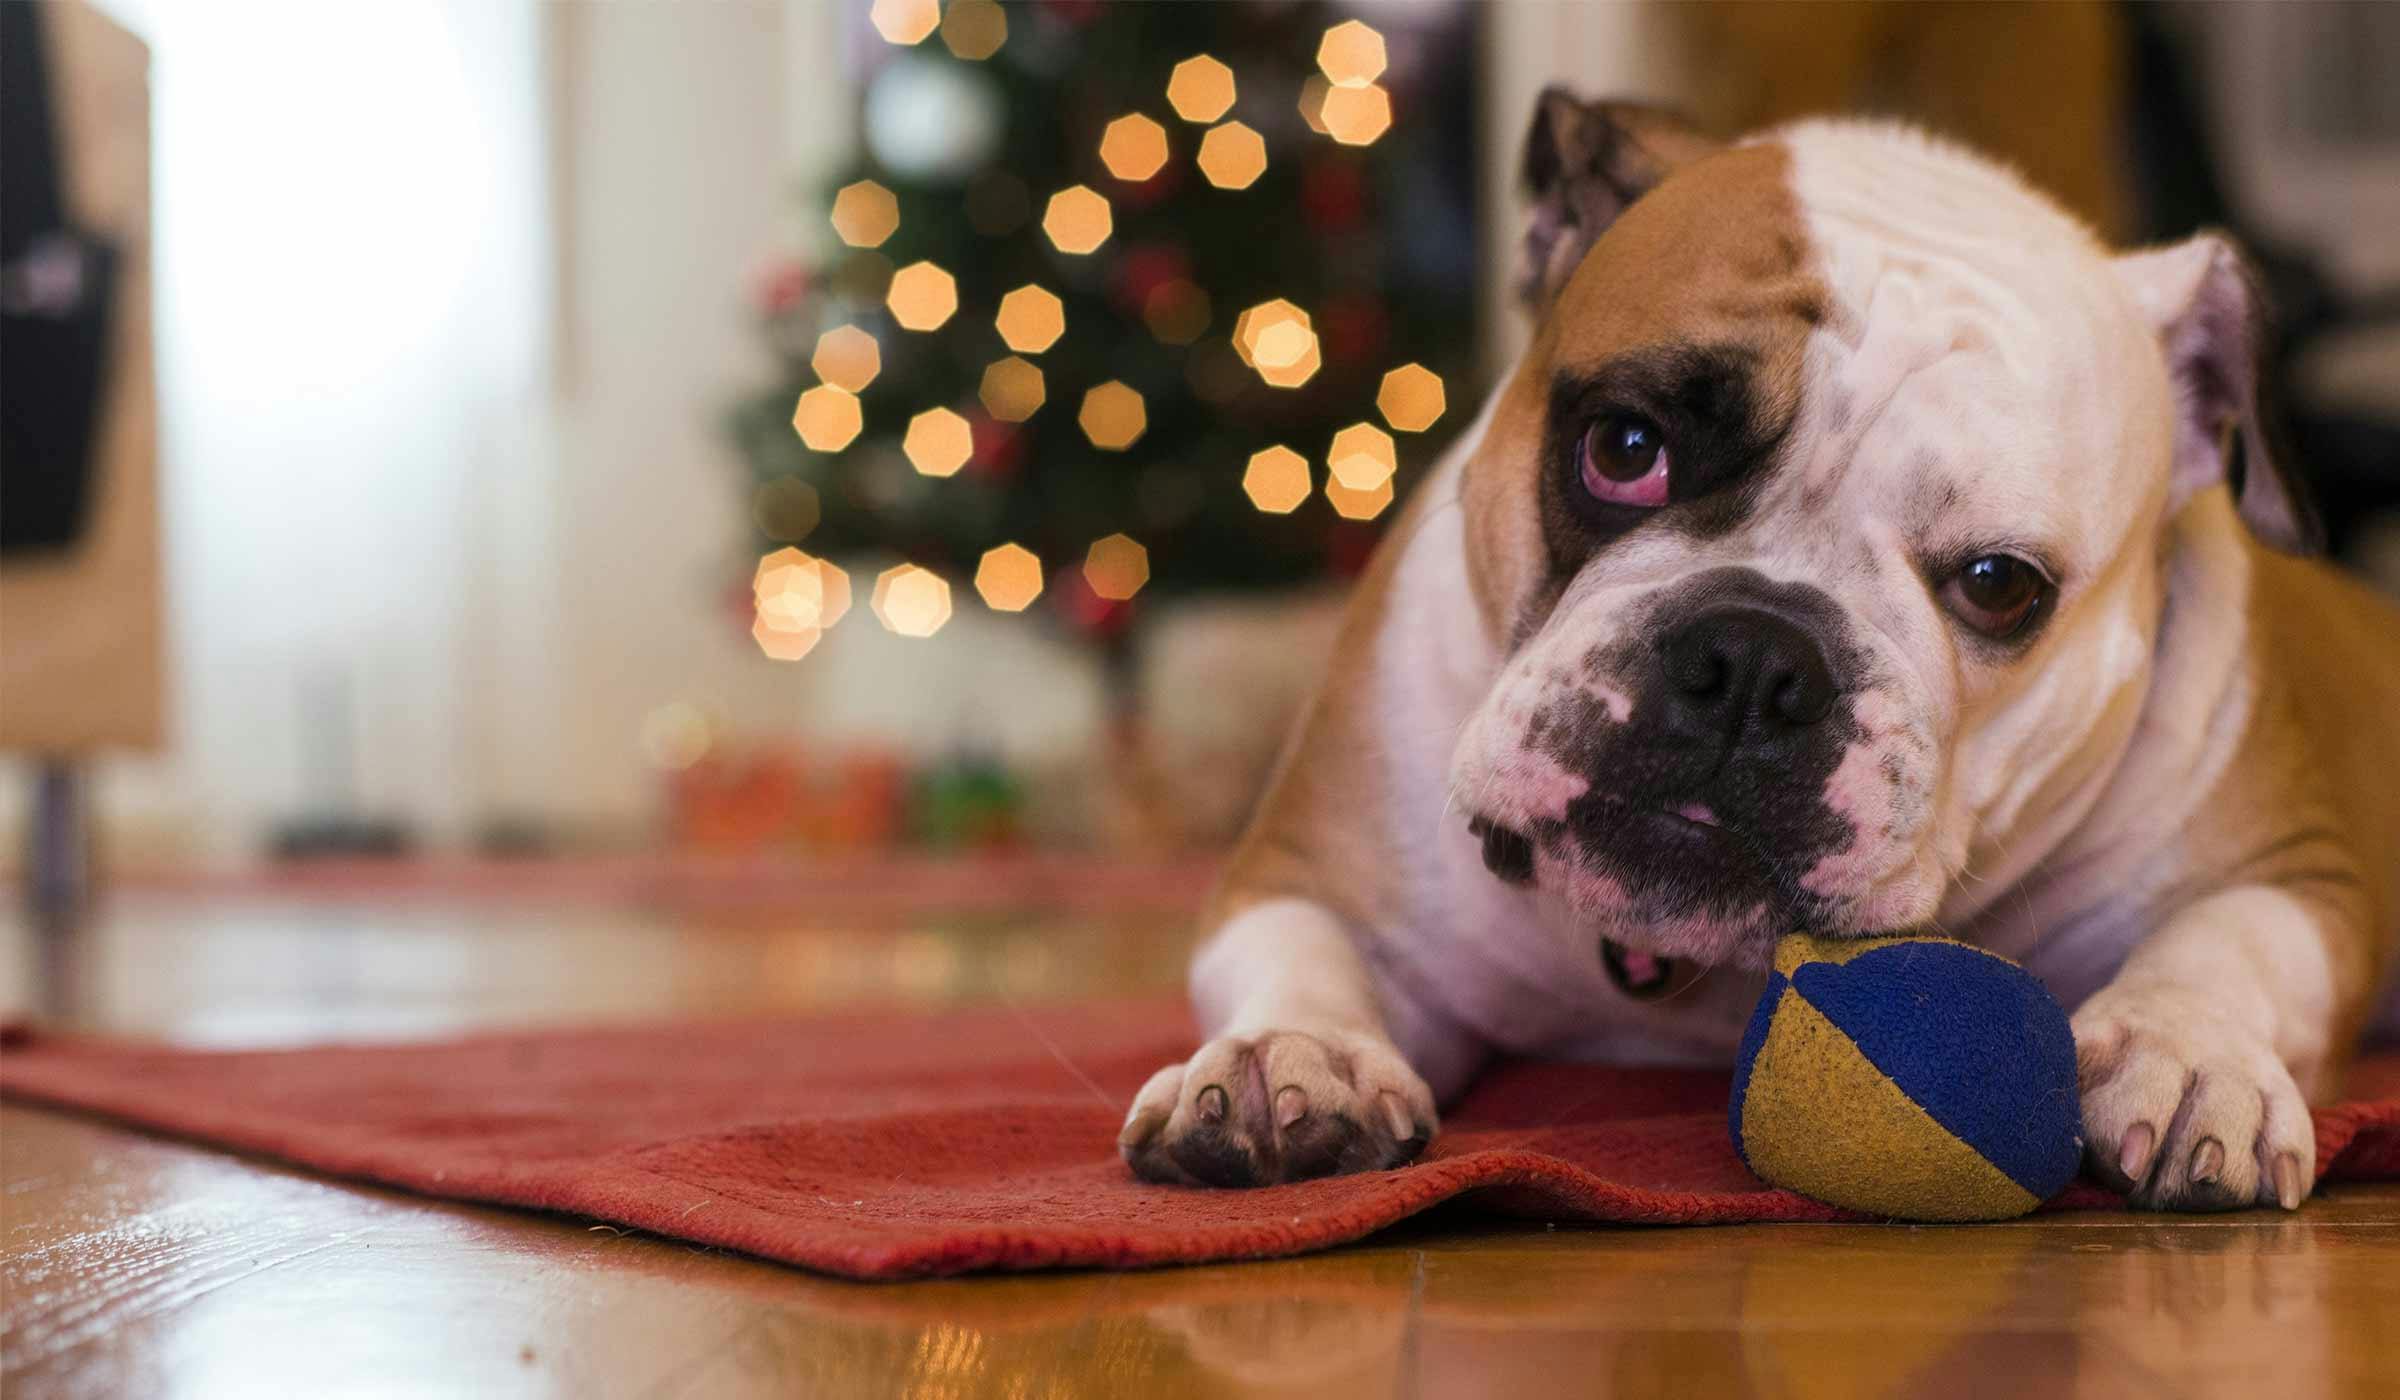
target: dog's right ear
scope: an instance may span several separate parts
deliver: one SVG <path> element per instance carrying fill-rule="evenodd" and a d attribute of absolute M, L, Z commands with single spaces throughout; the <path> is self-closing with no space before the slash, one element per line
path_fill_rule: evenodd
<path fill-rule="evenodd" d="M 1539 96 L 1523 154 L 1522 176 L 1531 200 L 1516 290 L 1527 308 L 1539 312 L 1556 296 L 1602 231 L 1636 200 L 1678 166 L 1722 148 L 1679 117 L 1661 109 L 1625 102 L 1588 102 L 1555 85 Z"/>

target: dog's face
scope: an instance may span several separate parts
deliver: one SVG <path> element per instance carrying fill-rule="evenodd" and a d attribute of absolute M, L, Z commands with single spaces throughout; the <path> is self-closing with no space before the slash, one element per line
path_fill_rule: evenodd
<path fill-rule="evenodd" d="M 1534 887 L 1570 935 L 1668 957 L 1755 963 L 1794 928 L 1877 931 L 1931 920 L 1956 879 L 1998 873 L 2016 836 L 2061 816 L 2073 793 L 2123 745 L 2139 709 L 2159 621 L 2162 522 L 2222 466 L 2223 420 L 2247 417 L 2246 310 L 2238 269 L 2215 251 L 2111 258 L 2080 227 L 1996 169 L 1890 128 L 1818 125 L 1721 151 L 1632 109 L 1588 106 L 1552 95 L 1535 127 L 1527 165 L 1537 198 L 1526 288 L 1540 325 L 1460 482 L 1470 580 L 1506 660 L 1455 748 L 1451 785 L 1496 878 Z M 2299 527 L 2298 514 L 2255 457 L 2244 509 L 2266 528 Z"/>

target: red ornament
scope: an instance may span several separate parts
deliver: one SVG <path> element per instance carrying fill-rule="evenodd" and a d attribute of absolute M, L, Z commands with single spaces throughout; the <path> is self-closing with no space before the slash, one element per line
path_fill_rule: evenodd
<path fill-rule="evenodd" d="M 1078 632 L 1095 641 L 1121 634 L 1132 621 L 1133 605 L 1131 600 L 1120 601 L 1103 598 L 1091 589 L 1079 565 L 1066 565 L 1053 571 L 1047 594 L 1057 612 Z"/>
<path fill-rule="evenodd" d="M 760 315 L 769 318 L 778 317 L 796 306 L 807 294 L 813 280 L 812 270 L 802 262 L 786 259 L 765 268 L 756 279 L 753 291 L 754 300 Z"/>
<path fill-rule="evenodd" d="M 1388 316 L 1380 302 L 1368 297 L 1353 294 L 1339 297 L 1327 303 L 1322 319 L 1322 335 L 1327 358 L 1340 363 L 1353 363 L 1374 357 L 1384 344 L 1388 330 Z"/>
<path fill-rule="evenodd" d="M 1322 235 L 1339 234 L 1355 227 L 1364 219 L 1368 192 L 1358 163 L 1347 158 L 1327 157 L 1309 161 L 1303 172 L 1301 198 L 1304 213 L 1312 229 Z"/>
<path fill-rule="evenodd" d="M 1012 478 L 1021 467 L 1027 453 L 1026 434 L 1018 426 L 998 421 L 980 413 L 969 415 L 972 446 L 969 467 L 977 474 L 1000 480 Z"/>
<path fill-rule="evenodd" d="M 1190 278 L 1190 258 L 1180 246 L 1152 243 L 1129 247 L 1112 268 L 1111 292 L 1120 310 L 1127 316 L 1140 316 L 1154 290 L 1168 283 Z"/>

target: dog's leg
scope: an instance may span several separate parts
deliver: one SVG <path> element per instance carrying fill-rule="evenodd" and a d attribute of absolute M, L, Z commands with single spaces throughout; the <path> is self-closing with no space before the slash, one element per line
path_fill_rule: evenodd
<path fill-rule="evenodd" d="M 2268 1203 L 2296 1209 L 2315 1179 L 2314 1135 L 2306 1097 L 2324 1068 L 2342 1012 L 2340 941 L 2324 908 L 2276 887 L 2246 886 L 2213 894 L 2184 909 L 2133 951 L 2118 975 L 2074 1013 L 2088 1163 L 2095 1175 L 2127 1192 L 2138 1207 L 2208 1211 Z"/>
<path fill-rule="evenodd" d="M 1309 899 L 1279 898 L 1251 905 L 1227 921 L 1194 962 L 1193 991 L 1209 1039 L 1190 1060 L 1158 1071 L 1138 1093 L 1120 1137 L 1120 1150 L 1137 1174 L 1152 1180 L 1247 1186 L 1396 1166 L 1415 1157 L 1438 1130 L 1435 1092 L 1397 1043 L 1370 970 L 1339 918 Z M 1427 1018 L 1408 1016 L 1406 1030 L 1435 1076 L 1463 1083 L 1474 1060 L 1467 1039 Z"/>

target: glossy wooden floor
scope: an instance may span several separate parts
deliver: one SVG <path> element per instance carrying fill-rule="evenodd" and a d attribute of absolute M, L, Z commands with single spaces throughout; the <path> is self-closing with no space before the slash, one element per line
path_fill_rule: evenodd
<path fill-rule="evenodd" d="M 2390 1396 L 2400 1375 L 2400 1187 L 2338 1189 L 2293 1216 L 2081 1217 L 1972 1228 L 1541 1229 L 1437 1215 L 1365 1246 L 1295 1261 L 1121 1275 L 1059 1275 L 863 1286 L 565 1219 L 458 1206 L 356 1187 L 45 1111 L 0 1106 L 0 1186 L 7 1252 L 0 1284 L 0 1381 L 9 1396 L 433 1394 L 1001 1396 L 1719 1394 Z M 64 974 L 83 1023 L 225 1043 L 427 1033 L 460 1026 L 889 1000 L 1039 999 L 1171 986 L 1182 957 L 1182 934 L 1102 921 L 983 920 L 898 929 L 721 924 L 521 907 L 134 903 L 113 910 Z M 24 1006 L 39 967 L 30 935 L 8 936 L 0 996 Z"/>

